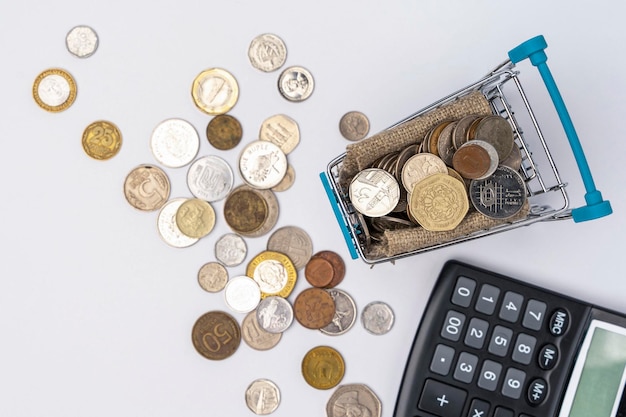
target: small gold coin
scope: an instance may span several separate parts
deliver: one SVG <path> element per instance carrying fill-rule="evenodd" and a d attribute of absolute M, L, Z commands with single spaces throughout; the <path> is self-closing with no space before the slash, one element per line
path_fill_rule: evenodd
<path fill-rule="evenodd" d="M 211 115 L 218 115 L 226 113 L 235 105 L 238 99 L 239 91 L 238 83 L 231 73 L 221 68 L 210 68 L 197 75 L 192 84 L 192 97 L 196 106 L 202 111 Z"/>
<path fill-rule="evenodd" d="M 229 150 L 235 148 L 241 141 L 243 133 L 241 124 L 234 116 L 223 114 L 214 117 L 208 124 L 206 130 L 206 135 L 210 144 L 217 149 L 222 150 Z"/>
<path fill-rule="evenodd" d="M 77 89 L 74 78 L 65 70 L 56 68 L 52 68 L 44 71 L 37 76 L 33 85 L 33 97 L 37 104 L 43 109 L 50 112 L 60 112 L 65 110 L 71 106 L 76 99 Z"/>
<path fill-rule="evenodd" d="M 182 233 L 191 238 L 201 238 L 209 234 L 215 224 L 215 212 L 212 207 L 207 201 L 195 198 L 192 198 L 185 201 L 178 209 L 176 213 L 176 222 Z"/>
<path fill-rule="evenodd" d="M 258 254 L 247 264 L 246 275 L 252 278 L 258 283 L 261 290 L 261 297 L 264 298 L 271 295 L 277 295 L 281 297 L 286 298 L 290 295 L 295 286 L 297 278 L 297 271 L 291 259 L 285 254 L 273 251 L 267 250 Z"/>
<path fill-rule="evenodd" d="M 221 360 L 233 355 L 241 343 L 241 329 L 237 321 L 230 315 L 221 311 L 211 311 L 198 318 L 192 329 L 192 341 L 195 348 L 203 357 L 212 360 Z"/>
<path fill-rule="evenodd" d="M 290 117 L 283 114 L 278 114 L 270 117 L 263 121 L 259 135 L 259 139 L 271 142 L 280 147 L 284 154 L 288 154 L 293 151 L 300 141 L 300 133 L 298 123 Z"/>
<path fill-rule="evenodd" d="M 82 146 L 87 155 L 98 160 L 106 160 L 115 156 L 120 150 L 122 143 L 122 138 L 121 133 L 116 125 L 108 121 L 101 120 L 91 123 L 84 131 L 82 137 Z"/>
<path fill-rule="evenodd" d="M 304 357 L 301 366 L 302 373 L 305 380 L 309 385 L 317 389 L 329 389 L 335 387 L 342 380 L 345 373 L 345 363 L 343 357 L 338 351 L 331 347 L 325 346 L 317 346 L 307 352 Z"/>
<path fill-rule="evenodd" d="M 125 197 L 129 204 L 137 209 L 144 211 L 152 211 L 160 209 L 167 201 L 170 195 L 171 188 L 169 179 L 164 171 L 155 166 L 149 165 L 140 165 L 132 170 L 126 177 L 123 188 Z"/>
<path fill-rule="evenodd" d="M 464 218 L 469 208 L 469 204 L 467 192 L 463 183 L 448 174 L 433 174 L 420 181 L 415 185 L 409 201 L 410 209 L 411 214 L 415 219 L 424 229 L 432 231 L 445 231 L 454 229 Z"/>

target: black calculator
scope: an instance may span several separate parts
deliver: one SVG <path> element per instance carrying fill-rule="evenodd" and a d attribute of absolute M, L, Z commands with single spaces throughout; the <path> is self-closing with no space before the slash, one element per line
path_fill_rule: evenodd
<path fill-rule="evenodd" d="M 626 316 L 480 268 L 456 261 L 448 261 L 444 266 L 433 290 L 412 346 L 394 411 L 394 417 L 626 417 Z"/>

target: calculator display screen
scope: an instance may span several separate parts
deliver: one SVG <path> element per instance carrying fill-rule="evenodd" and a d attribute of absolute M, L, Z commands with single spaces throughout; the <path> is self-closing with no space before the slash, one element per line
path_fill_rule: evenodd
<path fill-rule="evenodd" d="M 626 394 L 624 390 L 626 382 L 626 328 L 598 320 L 592 320 L 584 340 L 567 389 L 559 417 L 613 417 L 622 416 L 626 409 Z"/>

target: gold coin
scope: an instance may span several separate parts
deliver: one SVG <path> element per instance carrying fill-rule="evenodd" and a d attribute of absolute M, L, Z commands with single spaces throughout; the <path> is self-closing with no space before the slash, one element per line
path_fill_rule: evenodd
<path fill-rule="evenodd" d="M 106 160 L 115 156 L 120 150 L 122 142 L 121 132 L 116 125 L 108 121 L 101 120 L 91 123 L 84 131 L 82 137 L 82 146 L 87 155 L 98 160 Z"/>
<path fill-rule="evenodd" d="M 167 201 L 170 195 L 170 182 L 165 172 L 156 166 L 148 165 L 140 165 L 132 170 L 127 176 L 124 183 L 124 195 L 129 204 L 137 209 L 144 211 L 152 211 L 160 209 Z"/>
<path fill-rule="evenodd" d="M 273 251 L 267 250 L 258 254 L 247 264 L 246 275 L 252 278 L 258 283 L 261 290 L 261 297 L 264 298 L 271 295 L 277 295 L 281 297 L 286 298 L 290 295 L 295 286 L 297 278 L 297 271 L 291 259 L 285 254 Z"/>
<path fill-rule="evenodd" d="M 259 139 L 271 142 L 278 146 L 286 155 L 293 151 L 300 141 L 300 134 L 299 127 L 296 121 L 289 117 L 283 114 L 277 114 L 266 119 L 262 124 L 259 134 Z"/>
<path fill-rule="evenodd" d="M 240 122 L 233 116 L 222 114 L 214 117 L 208 124 L 206 130 L 206 135 L 210 144 L 217 149 L 222 150 L 229 150 L 234 148 L 238 145 L 242 138 L 242 127 Z"/>
<path fill-rule="evenodd" d="M 195 198 L 192 198 L 185 201 L 178 209 L 176 213 L 176 222 L 182 233 L 191 238 L 201 238 L 209 234 L 215 224 L 215 213 L 212 207 L 207 201 Z"/>
<path fill-rule="evenodd" d="M 454 229 L 463 220 L 469 208 L 468 196 L 464 184 L 447 174 L 434 174 L 425 178 L 415 185 L 410 198 L 410 213 L 415 219 L 424 229 L 432 231 L 445 231 Z"/>
<path fill-rule="evenodd" d="M 307 352 L 304 357 L 301 366 L 302 373 L 305 380 L 310 386 L 319 389 L 329 389 L 335 387 L 342 379 L 345 373 L 345 363 L 341 354 L 336 350 L 331 347 L 325 346 L 317 346 Z"/>
<path fill-rule="evenodd" d="M 65 110 L 71 106 L 76 99 L 77 89 L 74 78 L 65 70 L 56 68 L 52 68 L 44 71 L 37 76 L 33 85 L 33 97 L 37 104 L 43 109 L 50 112 L 60 112 Z"/>
<path fill-rule="evenodd" d="M 220 68 L 210 68 L 197 75 L 192 84 L 192 97 L 196 106 L 202 111 L 211 115 L 218 115 L 226 113 L 235 105 L 238 99 L 239 91 L 238 84 L 232 73 Z"/>
<path fill-rule="evenodd" d="M 221 360 L 233 355 L 241 343 L 241 329 L 237 321 L 230 315 L 221 311 L 211 311 L 198 318 L 192 329 L 192 341 L 195 348 L 203 357 L 213 360 Z"/>
<path fill-rule="evenodd" d="M 268 208 L 266 200 L 258 192 L 247 186 L 240 186 L 231 192 L 224 202 L 224 216 L 227 223 L 234 232 L 246 235 L 259 230 L 265 222 L 268 216 Z"/>

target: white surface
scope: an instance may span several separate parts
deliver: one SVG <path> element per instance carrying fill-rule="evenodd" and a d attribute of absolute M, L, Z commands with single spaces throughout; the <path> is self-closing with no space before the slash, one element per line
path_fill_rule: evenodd
<path fill-rule="evenodd" d="M 443 262 L 454 257 L 626 313 L 624 267 L 624 94 L 623 5 L 609 1 L 532 1 L 505 5 L 498 1 L 404 1 L 262 2 L 224 1 L 86 2 L 65 0 L 50 2 L 3 2 L 0 6 L 0 78 L 3 82 L 0 117 L 2 121 L 2 261 L 0 265 L 0 415 L 13 417 L 124 416 L 248 416 L 244 391 L 255 378 L 269 378 L 280 387 L 282 402 L 274 416 L 320 417 L 332 392 L 313 389 L 302 378 L 299 367 L 304 353 L 321 343 L 333 346 L 343 354 L 347 368 L 343 383 L 366 383 L 381 397 L 384 417 L 391 417 L 408 351 L 431 288 Z M 599 190 L 613 203 L 614 215 L 590 223 L 556 222 L 543 223 L 371 268 L 360 261 L 351 261 L 317 174 L 349 143 L 340 136 L 337 122 L 346 111 L 360 110 L 369 116 L 373 133 L 478 78 L 505 59 L 508 50 L 536 34 L 546 35 L 549 62 L 580 136 Z M 128 206 L 121 191 L 125 175 L 140 163 L 156 163 L 149 150 L 150 133 L 165 118 L 180 117 L 190 121 L 203 136 L 209 117 L 196 110 L 190 95 L 191 81 L 201 70 L 216 66 L 230 70 L 239 81 L 241 95 L 231 114 L 243 122 L 244 140 L 234 151 L 216 151 L 203 139 L 199 155 L 215 153 L 234 162 L 243 145 L 255 139 L 263 119 L 282 112 L 298 121 L 303 140 L 288 157 L 297 172 L 294 187 L 278 195 L 281 211 L 277 226 L 298 225 L 311 235 L 315 250 L 332 249 L 345 257 L 348 275 L 340 287 L 354 297 L 359 308 L 376 299 L 388 302 L 396 312 L 395 328 L 384 336 L 372 336 L 358 323 L 347 334 L 333 338 L 294 324 L 274 350 L 256 352 L 243 343 L 235 355 L 219 363 L 202 358 L 193 348 L 190 335 L 193 322 L 209 309 L 227 310 L 222 294 L 205 293 L 195 279 L 201 264 L 214 259 L 213 243 L 229 229 L 219 214 L 215 231 L 191 248 L 174 249 L 161 242 L 156 229 L 156 213 L 141 213 Z M 246 58 L 248 45 L 255 36 L 266 31 L 281 35 L 289 50 L 286 66 L 301 65 L 312 71 L 317 88 L 308 101 L 292 104 L 278 95 L 276 73 L 255 71 Z M 66 112 L 50 114 L 37 107 L 30 92 L 36 75 L 50 67 L 63 67 L 75 76 L 79 89 L 76 103 Z M 124 140 L 120 154 L 105 163 L 87 158 L 79 142 L 84 128 L 98 118 L 113 121 L 121 128 Z M 65 48 L 65 34 L 77 24 L 91 25 L 101 38 L 98 51 L 88 59 L 75 58 Z M 550 144 L 575 207 L 582 204 L 584 191 L 566 142 Z M 172 183 L 172 197 L 188 196 L 184 169 L 166 169 Z M 265 247 L 268 236 L 247 240 L 251 257 Z M 561 132 L 556 119 L 542 124 L 545 132 Z M 243 273 L 245 264 L 230 269 L 231 277 Z M 294 294 L 308 286 L 301 276 Z"/>

